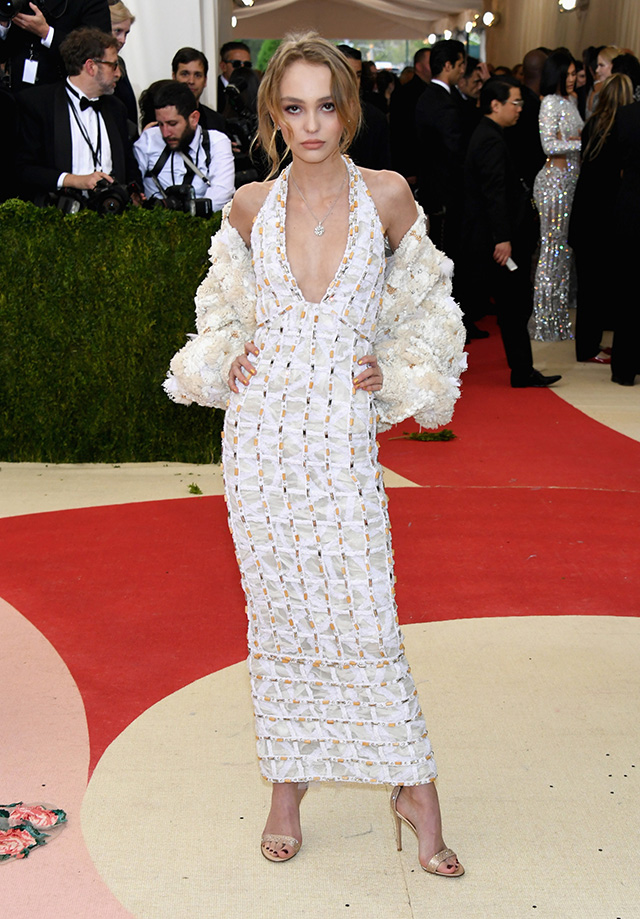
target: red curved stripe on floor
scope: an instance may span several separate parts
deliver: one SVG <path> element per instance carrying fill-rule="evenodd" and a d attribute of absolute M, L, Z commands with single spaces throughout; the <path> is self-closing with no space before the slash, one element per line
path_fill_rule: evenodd
<path fill-rule="evenodd" d="M 640 467 L 640 445 L 587 418 L 548 391 L 510 390 L 497 335 L 487 341 L 473 343 L 464 395 L 452 425 L 459 438 L 454 442 L 429 444 L 383 440 L 382 461 L 401 474 L 431 487 L 392 490 L 390 506 L 396 553 L 400 617 L 403 622 L 463 617 L 562 614 L 639 615 L 637 578 L 640 550 L 635 535 L 640 512 L 637 472 Z M 244 605 L 222 498 L 187 499 L 49 513 L 0 520 L 0 594 L 35 624 L 60 652 L 80 688 L 89 723 L 93 766 L 106 746 L 144 710 L 170 693 L 208 673 L 241 660 L 246 655 Z"/>
<path fill-rule="evenodd" d="M 492 334 L 489 339 L 472 342 L 468 348 L 469 368 L 463 376 L 462 396 L 458 402 L 450 427 L 457 436 L 457 440 L 441 443 L 424 443 L 390 439 L 406 431 L 418 430 L 414 423 L 406 422 L 391 431 L 380 434 L 382 462 L 400 474 L 421 485 L 521 486 L 525 485 L 600 488 L 638 491 L 640 487 L 640 444 L 588 417 L 555 395 L 562 390 L 563 381 L 548 389 L 510 389 L 509 374 L 496 322 L 483 321 Z M 620 389 L 610 382 L 610 366 L 597 367 L 607 385 Z M 545 372 L 554 373 L 551 362 Z"/>

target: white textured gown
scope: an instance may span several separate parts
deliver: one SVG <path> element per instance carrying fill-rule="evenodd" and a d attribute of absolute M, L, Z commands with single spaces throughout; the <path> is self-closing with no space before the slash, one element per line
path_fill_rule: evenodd
<path fill-rule="evenodd" d="M 288 170 L 277 180 L 253 226 L 252 248 L 258 295 L 255 343 L 260 351 L 252 381 L 238 395 L 232 394 L 225 420 L 223 462 L 230 523 L 247 600 L 249 659 L 259 758 L 263 774 L 271 781 L 342 780 L 412 785 L 435 779 L 435 765 L 417 695 L 403 651 L 394 598 L 394 574 L 386 496 L 377 457 L 374 396 L 352 387 L 358 359 L 372 350 L 384 279 L 384 239 L 376 209 L 357 169 L 350 164 L 350 223 L 346 250 L 336 275 L 320 303 L 305 302 L 287 263 L 285 232 Z"/>
<path fill-rule="evenodd" d="M 376 430 L 411 416 L 429 428 L 450 420 L 466 360 L 461 312 L 451 297 L 451 263 L 429 241 L 422 211 L 386 265 L 382 229 L 375 205 L 357 168 L 349 160 L 349 232 L 343 259 L 321 303 L 305 302 L 287 263 L 285 229 L 288 171 L 276 181 L 253 225 L 250 256 L 239 234 L 225 219 L 210 248 L 211 267 L 196 296 L 196 335 L 174 356 L 164 388 L 174 401 L 226 408 L 223 460 L 230 525 L 247 600 L 249 657 L 259 760 L 264 777 L 274 782 L 336 780 L 415 785 L 435 779 L 435 765 L 417 694 L 403 650 L 394 597 L 394 575 L 386 496 L 377 457 Z M 229 398 L 227 376 L 231 362 L 250 338 L 260 349 L 251 383 Z M 375 352 L 384 374 L 383 390 L 374 395 L 352 387 L 359 357 Z"/>

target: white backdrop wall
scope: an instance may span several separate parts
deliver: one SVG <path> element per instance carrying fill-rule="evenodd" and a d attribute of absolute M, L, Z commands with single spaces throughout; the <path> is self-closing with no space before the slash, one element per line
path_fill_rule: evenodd
<path fill-rule="evenodd" d="M 215 107 L 215 91 L 218 68 L 218 0 L 133 0 L 124 0 L 136 19 L 122 53 L 136 96 L 151 83 L 157 80 L 171 77 L 171 61 L 176 51 L 181 47 L 190 46 L 204 51 L 210 63 L 209 82 L 202 101 Z"/>
<path fill-rule="evenodd" d="M 501 21 L 497 26 L 487 30 L 487 57 L 494 64 L 512 66 L 521 61 L 525 52 L 540 45 L 552 48 L 566 45 L 575 56 L 581 56 L 582 50 L 589 45 L 615 44 L 623 48 L 629 48 L 636 54 L 640 53 L 640 0 L 591 0 L 585 12 L 559 13 L 557 0 L 485 0 L 485 7 L 500 11 Z"/>

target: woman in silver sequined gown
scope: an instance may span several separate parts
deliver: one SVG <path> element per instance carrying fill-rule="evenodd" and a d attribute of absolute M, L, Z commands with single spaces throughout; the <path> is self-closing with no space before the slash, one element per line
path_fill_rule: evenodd
<path fill-rule="evenodd" d="M 330 780 L 397 785 L 391 802 L 394 819 L 415 824 L 422 868 L 442 876 L 460 876 L 464 869 L 443 842 L 435 784 L 435 764 L 416 690 L 405 656 L 397 618 L 387 501 L 377 459 L 375 395 L 383 388 L 378 328 L 385 292 L 385 231 L 396 260 L 414 248 L 423 258 L 403 280 L 412 292 L 391 323 L 402 326 L 402 314 L 416 303 L 431 320 L 434 339 L 420 343 L 421 354 L 451 354 L 440 371 L 433 372 L 404 416 L 444 392 L 449 412 L 457 394 L 450 381 L 460 372 L 464 334 L 458 307 L 450 300 L 449 262 L 430 244 L 406 181 L 392 173 L 362 172 L 340 153 L 359 125 L 358 82 L 345 58 L 328 42 L 304 35 L 284 42 L 271 60 L 259 91 L 260 138 L 273 153 L 277 127 L 292 153 L 292 163 L 275 181 L 241 187 L 222 230 L 232 247 L 251 248 L 251 277 L 243 280 L 257 292 L 251 341 L 236 340 L 228 374 L 223 461 L 230 524 L 247 601 L 250 670 L 260 766 L 272 789 L 272 803 L 260 849 L 269 861 L 286 861 L 297 853 L 302 841 L 298 806 L 309 782 Z M 188 394 L 191 381 L 212 378 L 211 365 L 199 366 L 199 339 L 206 356 L 208 338 L 220 342 L 233 321 L 216 316 L 217 281 L 203 284 L 197 301 L 202 311 L 199 336 L 173 363 L 175 395 Z M 406 365 L 406 382 L 388 384 L 407 402 L 421 357 Z M 397 361 L 410 352 L 418 330 L 414 322 Z M 211 260 L 215 276 L 221 253 Z M 422 303 L 421 290 L 434 290 Z"/>
<path fill-rule="evenodd" d="M 539 212 L 541 237 L 540 256 L 535 275 L 534 306 L 529 326 L 531 337 L 537 340 L 552 341 L 573 338 L 569 314 L 569 301 L 572 253 L 567 241 L 571 209 L 579 172 L 582 120 L 571 95 L 575 84 L 575 65 L 572 58 L 566 52 L 558 51 L 550 55 L 545 64 L 541 82 L 542 100 L 539 118 L 541 141 L 547 160 L 534 181 L 534 199 Z"/>

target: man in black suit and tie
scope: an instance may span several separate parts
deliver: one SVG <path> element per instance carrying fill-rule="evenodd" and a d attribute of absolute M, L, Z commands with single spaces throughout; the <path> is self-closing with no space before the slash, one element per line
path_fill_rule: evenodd
<path fill-rule="evenodd" d="M 418 168 L 417 164 L 419 155 L 415 124 L 415 114 L 418 101 L 431 78 L 430 61 L 430 48 L 422 47 L 414 55 L 414 76 L 408 83 L 396 87 L 390 98 L 390 129 L 392 162 L 393 168 L 404 176 L 412 187 L 416 186 Z"/>
<path fill-rule="evenodd" d="M 503 132 L 518 121 L 523 103 L 519 83 L 495 77 L 484 84 L 480 96 L 480 109 L 483 116 L 470 141 L 464 167 L 464 185 L 465 203 L 460 268 L 463 310 L 479 296 L 486 300 L 493 296 L 499 326 L 511 375 L 511 386 L 515 388 L 548 386 L 561 378 L 557 375 L 544 376 L 534 368 L 527 324 L 532 311 L 532 292 L 530 274 L 532 252 L 536 242 L 530 194 L 511 158 Z"/>
<path fill-rule="evenodd" d="M 12 91 L 16 92 L 31 85 L 56 82 L 64 77 L 65 73 L 60 52 L 61 44 L 72 31 L 82 27 L 95 28 L 111 34 L 111 23 L 108 0 L 39 0 L 28 4 L 27 11 L 14 16 L 12 20 L 0 20 L 0 61 L 9 64 Z"/>
<path fill-rule="evenodd" d="M 444 40 L 436 43 L 431 49 L 430 62 L 432 78 L 420 96 L 416 108 L 416 127 L 418 146 L 418 200 L 430 217 L 430 235 L 435 244 L 455 261 L 457 253 L 462 211 L 463 168 L 465 149 L 460 95 L 453 91 L 465 69 L 466 54 L 463 43 L 455 40 Z"/>
<path fill-rule="evenodd" d="M 141 182 L 140 175 L 128 138 L 126 110 L 122 102 L 112 96 L 119 74 L 117 40 L 109 34 L 93 29 L 83 29 L 70 33 L 60 49 L 69 76 L 66 81 L 32 88 L 18 95 L 20 111 L 20 144 L 18 160 L 23 184 L 28 197 L 43 198 L 47 193 L 67 188 L 90 192 L 102 178 L 124 184 L 134 181 Z"/>

